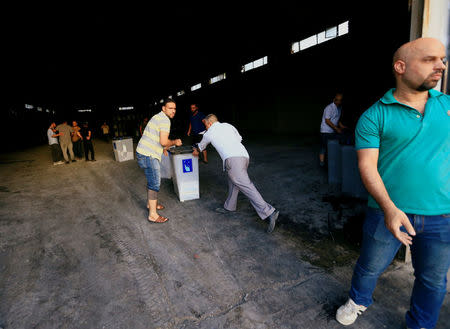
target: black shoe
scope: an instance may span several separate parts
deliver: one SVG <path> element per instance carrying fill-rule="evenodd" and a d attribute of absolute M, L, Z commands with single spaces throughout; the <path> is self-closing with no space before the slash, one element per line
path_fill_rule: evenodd
<path fill-rule="evenodd" d="M 274 232 L 273 231 L 275 227 L 276 221 L 279 215 L 279 211 L 277 210 L 275 210 L 269 217 L 269 225 L 267 230 L 267 234 L 268 233 Z"/>
<path fill-rule="evenodd" d="M 228 210 L 222 207 L 218 208 L 217 209 L 216 207 L 215 212 L 222 214 L 227 214 L 231 212 L 231 211 Z"/>
<path fill-rule="evenodd" d="M 92 159 L 91 161 L 96 161 L 96 159 Z"/>
<path fill-rule="evenodd" d="M 78 160 L 73 159 L 72 162 L 76 162 Z"/>
<path fill-rule="evenodd" d="M 70 164 L 70 162 L 68 161 L 66 161 L 65 164 Z"/>

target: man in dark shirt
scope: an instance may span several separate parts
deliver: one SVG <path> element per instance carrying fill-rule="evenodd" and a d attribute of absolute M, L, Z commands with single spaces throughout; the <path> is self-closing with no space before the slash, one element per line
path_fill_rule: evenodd
<path fill-rule="evenodd" d="M 89 129 L 88 124 L 89 123 L 85 122 L 82 129 L 80 130 L 81 134 L 84 144 L 85 160 L 89 162 L 89 151 L 91 154 L 91 161 L 95 161 L 94 150 L 92 142 L 92 132 L 90 128 Z"/>
<path fill-rule="evenodd" d="M 205 116 L 203 113 L 198 110 L 198 105 L 194 103 L 190 105 L 191 114 L 190 115 L 190 121 L 189 128 L 187 133 L 188 137 L 192 135 L 193 139 L 193 144 L 197 144 L 201 141 L 203 136 L 201 133 L 205 133 L 206 129 L 204 122 Z M 208 162 L 207 157 L 207 153 L 206 149 L 202 151 L 203 158 L 202 160 L 206 165 Z"/>

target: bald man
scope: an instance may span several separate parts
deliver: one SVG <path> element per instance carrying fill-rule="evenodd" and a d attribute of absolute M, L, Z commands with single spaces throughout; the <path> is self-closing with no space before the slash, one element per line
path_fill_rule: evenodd
<path fill-rule="evenodd" d="M 401 244 L 410 245 L 415 278 L 409 310 L 406 314 L 406 324 L 408 328 L 434 328 L 446 293 L 446 277 L 450 261 L 450 97 L 434 90 L 442 76 L 445 66 L 445 47 L 439 40 L 431 38 L 421 38 L 405 44 L 394 53 L 393 70 L 396 81 L 396 88 L 390 90 L 361 116 L 356 127 L 356 146 L 361 177 L 370 195 L 363 231 L 363 239 L 360 256 L 355 266 L 348 301 L 337 310 L 336 318 L 341 324 L 350 325 L 372 302 L 372 294 L 378 278 L 392 261 Z"/>

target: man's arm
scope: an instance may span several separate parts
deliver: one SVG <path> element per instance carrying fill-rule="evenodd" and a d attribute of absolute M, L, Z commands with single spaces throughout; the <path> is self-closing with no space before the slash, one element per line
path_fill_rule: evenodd
<path fill-rule="evenodd" d="M 190 122 L 189 124 L 189 128 L 187 134 L 187 136 L 190 136 L 191 131 L 192 127 Z"/>
<path fill-rule="evenodd" d="M 361 149 L 357 151 L 358 157 L 358 165 L 360 172 L 362 181 L 368 191 L 382 209 L 384 213 L 385 224 L 389 231 L 401 242 L 405 245 L 409 245 L 412 244 L 412 237 L 409 235 L 415 235 L 415 232 L 408 218 L 404 212 L 397 208 L 390 198 L 380 175 L 377 167 L 379 152 L 379 148 L 370 148 L 366 149 Z M 404 226 L 409 234 L 405 233 L 400 230 L 401 226 Z"/>
<path fill-rule="evenodd" d="M 193 155 L 196 156 L 198 156 L 200 151 L 201 152 L 204 151 L 210 142 L 208 135 L 203 135 L 202 140 L 196 146 L 193 151 Z"/>
<path fill-rule="evenodd" d="M 326 124 L 332 128 L 332 129 L 338 133 L 341 133 L 342 132 L 341 128 L 333 124 L 330 119 L 326 118 L 325 120 Z"/>
<path fill-rule="evenodd" d="M 341 124 L 343 123 L 339 120 L 338 124 L 339 128 L 343 129 L 347 129 L 348 127 L 343 124 Z"/>
<path fill-rule="evenodd" d="M 177 146 L 181 146 L 182 144 L 181 139 L 170 140 L 168 137 L 169 136 L 169 132 L 160 131 L 160 143 L 163 147 L 168 148 L 174 145 Z"/>

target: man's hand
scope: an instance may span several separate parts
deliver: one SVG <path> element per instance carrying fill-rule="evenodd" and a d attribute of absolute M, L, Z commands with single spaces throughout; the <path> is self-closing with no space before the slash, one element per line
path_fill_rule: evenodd
<path fill-rule="evenodd" d="M 199 156 L 199 152 L 197 148 L 194 148 L 193 153 L 192 152 L 193 156 L 199 157 L 197 156 Z"/>
<path fill-rule="evenodd" d="M 187 134 L 187 136 L 190 136 L 190 131 L 188 131 Z"/>
<path fill-rule="evenodd" d="M 175 142 L 175 146 L 181 146 L 182 144 L 182 143 L 181 139 L 177 139 L 173 142 Z"/>
<path fill-rule="evenodd" d="M 167 149 L 164 148 L 163 150 L 163 154 L 166 156 L 168 156 L 168 152 Z"/>
<path fill-rule="evenodd" d="M 384 211 L 385 219 L 385 224 L 387 228 L 394 236 L 396 238 L 403 244 L 407 246 L 412 244 L 412 239 L 411 235 L 413 236 L 416 234 L 414 229 L 405 213 L 396 207 L 395 209 L 388 211 Z M 403 232 L 399 229 L 403 226 L 409 234 Z"/>
<path fill-rule="evenodd" d="M 335 131 L 340 134 L 342 133 L 342 129 L 338 127 L 337 128 L 336 126 Z"/>

